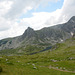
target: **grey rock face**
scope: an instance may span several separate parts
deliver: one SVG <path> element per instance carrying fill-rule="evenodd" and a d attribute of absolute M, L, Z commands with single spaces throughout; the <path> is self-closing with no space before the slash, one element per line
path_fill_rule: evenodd
<path fill-rule="evenodd" d="M 74 34 L 75 36 L 74 32 L 75 34 L 75 16 L 73 16 L 67 23 L 61 24 L 54 26 L 50 27 L 46 27 L 40 30 L 38 30 L 36 31 L 29 27 L 28 27 L 26 31 L 25 29 L 25 33 L 24 31 L 23 35 L 13 38 L 11 38 L 0 40 L 0 50 L 7 49 L 15 48 L 20 47 L 25 47 L 27 45 L 37 45 L 41 43 L 44 44 L 52 44 L 53 45 L 59 42 L 61 42 L 73 36 Z"/>
<path fill-rule="evenodd" d="M 27 36 L 27 38 L 31 38 L 31 37 L 35 36 L 35 32 L 32 28 L 28 27 L 27 30 L 26 29 L 22 36 L 22 39 L 25 39 Z"/>

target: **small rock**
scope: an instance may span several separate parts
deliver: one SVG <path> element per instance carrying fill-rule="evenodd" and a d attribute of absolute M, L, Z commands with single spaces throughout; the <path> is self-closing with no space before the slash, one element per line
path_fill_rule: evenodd
<path fill-rule="evenodd" d="M 35 64 L 31 64 L 34 66 L 35 66 Z"/>
<path fill-rule="evenodd" d="M 16 61 L 19 62 L 21 61 Z"/>
<path fill-rule="evenodd" d="M 35 67 L 33 67 L 33 69 L 38 69 Z"/>
<path fill-rule="evenodd" d="M 8 59 L 5 60 L 8 61 Z"/>
<path fill-rule="evenodd" d="M 65 68 L 62 69 L 65 70 Z"/>
<path fill-rule="evenodd" d="M 29 65 L 31 63 L 26 63 Z"/>
<path fill-rule="evenodd" d="M 58 67 L 55 68 L 58 69 Z"/>
<path fill-rule="evenodd" d="M 57 60 L 51 59 L 52 62 L 57 62 Z"/>
<path fill-rule="evenodd" d="M 11 62 L 6 62 L 9 63 Z"/>
<path fill-rule="evenodd" d="M 59 68 L 62 69 L 62 67 Z"/>
<path fill-rule="evenodd" d="M 24 65 L 23 63 L 22 65 Z"/>

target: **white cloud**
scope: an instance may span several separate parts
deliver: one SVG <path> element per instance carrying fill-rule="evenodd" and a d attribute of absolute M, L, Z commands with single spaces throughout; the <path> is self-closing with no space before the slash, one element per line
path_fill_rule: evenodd
<path fill-rule="evenodd" d="M 12 4 L 10 11 L 9 9 L 8 13 L 6 13 L 5 17 L 10 19 L 14 19 L 18 17 L 23 13 L 27 12 L 27 11 L 32 9 L 32 7 L 29 2 L 31 1 L 27 0 L 21 0 L 17 1 L 19 0 L 14 0 L 13 2 L 13 6 Z"/>
<path fill-rule="evenodd" d="M 33 16 L 29 18 L 25 18 L 21 19 L 17 18 L 19 17 L 23 14 L 24 14 L 30 10 L 35 9 L 37 10 L 37 8 L 41 3 L 43 6 L 47 5 L 47 4 L 49 1 L 56 2 L 60 0 L 0 0 L 0 39 L 4 38 L 17 36 L 22 34 L 28 26 L 29 26 L 35 29 L 40 29 L 44 27 L 50 26 L 61 23 L 68 21 L 70 18 L 71 17 L 74 15 L 75 15 L 75 0 L 64 0 L 64 1 L 63 5 L 61 9 L 58 9 L 53 12 L 33 12 L 32 14 Z M 21 22 L 16 22 L 19 20 Z"/>
<path fill-rule="evenodd" d="M 5 19 L 1 17 L 0 18 L 0 31 L 4 31 L 8 30 L 11 26 L 9 25 L 11 25 L 10 21 L 8 21 Z"/>
<path fill-rule="evenodd" d="M 1 1 L 0 4 L 0 16 L 2 16 L 8 12 L 11 7 L 11 5 L 14 3 L 11 1 Z"/>
<path fill-rule="evenodd" d="M 39 5 L 45 1 L 47 3 L 49 1 L 57 1 L 55 0 L 0 0 L 0 39 L 10 37 L 21 35 L 28 26 L 30 26 L 30 25 L 28 21 L 26 22 L 21 22 L 19 23 L 16 21 L 20 20 L 17 18 L 21 16 L 19 15 L 23 15 L 21 14 L 25 13 L 33 8 L 37 8 Z M 38 22 L 37 20 L 35 23 L 34 22 L 34 21 L 32 22 L 35 24 Z M 36 25 L 35 27 L 33 26 L 31 27 L 34 27 L 35 29 Z M 42 16 L 41 17 L 42 19 Z"/>
<path fill-rule="evenodd" d="M 26 23 L 28 27 L 29 26 L 35 29 L 40 29 L 44 27 L 50 26 L 57 23 L 58 21 L 58 16 L 61 16 L 58 14 L 62 13 L 60 11 L 60 9 L 56 10 L 56 11 L 51 13 L 47 12 L 40 12 L 36 13 L 38 12 L 34 13 L 33 12 L 33 17 L 29 18 L 25 18 L 21 19 L 21 25 L 25 24 L 26 26 Z M 54 22 L 54 20 L 55 20 L 55 21 Z"/>
<path fill-rule="evenodd" d="M 3 38 L 14 37 L 16 36 L 22 35 L 27 27 L 25 25 L 24 26 L 19 24 L 20 24 L 14 21 L 11 22 L 11 24 L 8 25 L 6 25 L 8 27 L 10 25 L 10 27 L 8 29 L 5 28 L 5 30 L 0 31 L 0 39 L 3 39 Z M 14 22 L 14 23 L 13 23 Z M 4 26 L 5 27 L 5 26 Z"/>
<path fill-rule="evenodd" d="M 72 16 L 75 16 L 75 0 L 64 0 L 64 1 L 63 5 L 61 9 L 57 9 L 56 11 L 52 12 L 48 13 L 50 12 L 43 12 L 37 13 L 33 13 L 33 17 L 29 18 L 24 18 L 22 22 L 26 22 L 30 24 L 29 25 L 35 29 L 39 29 L 44 27 L 51 26 L 58 24 L 64 23 L 68 21 Z"/>
<path fill-rule="evenodd" d="M 61 10 L 62 12 L 60 18 L 63 16 L 63 20 L 65 17 L 66 22 L 68 20 L 73 16 L 75 16 L 75 0 L 64 0 L 64 2 L 63 6 Z"/>
<path fill-rule="evenodd" d="M 12 3 L 11 1 L 7 1 L 3 0 L 5 1 L 0 0 L 0 31 L 5 31 L 9 29 L 10 27 L 10 21 L 6 19 L 3 17 L 8 11 L 11 7 Z"/>
<path fill-rule="evenodd" d="M 13 1 L 13 6 L 12 4 L 11 8 L 5 16 L 7 18 L 13 19 L 17 18 L 22 14 L 27 12 L 27 11 L 32 9 L 33 8 L 37 8 L 40 4 L 44 5 L 48 3 L 49 1 L 56 2 L 59 0 L 10 0 Z"/>

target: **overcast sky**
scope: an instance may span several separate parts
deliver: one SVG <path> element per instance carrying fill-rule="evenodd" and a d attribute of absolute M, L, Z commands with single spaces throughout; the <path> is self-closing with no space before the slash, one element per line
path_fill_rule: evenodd
<path fill-rule="evenodd" d="M 18 36 L 23 34 L 23 32 L 28 28 L 26 27 L 30 27 L 36 30 L 40 29 L 44 27 L 47 27 L 62 23 L 66 22 L 67 21 L 73 16 L 75 16 L 75 0 L 0 0 L 0 39 L 4 39 L 5 38 Z"/>

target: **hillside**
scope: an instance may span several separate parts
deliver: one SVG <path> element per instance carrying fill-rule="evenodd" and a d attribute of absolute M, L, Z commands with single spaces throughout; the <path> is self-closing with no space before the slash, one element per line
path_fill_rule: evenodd
<path fill-rule="evenodd" d="M 39 75 L 75 75 L 75 38 L 73 35 L 73 37 L 67 40 L 63 43 L 59 43 L 54 46 L 53 46 L 52 50 L 53 48 L 52 52 L 51 50 L 45 51 L 41 53 L 42 52 L 32 55 L 28 55 L 12 56 L 8 56 L 0 55 L 0 66 L 2 69 L 3 70 L 0 74 L 1 75 L 8 75 L 8 74 L 12 75 L 16 74 L 14 75 L 26 75 L 24 74 L 29 75 L 36 75 L 34 74 Z"/>
<path fill-rule="evenodd" d="M 17 47 L 18 51 L 19 52 L 23 52 L 19 49 L 24 48 L 21 50 L 25 50 L 25 51 L 30 47 L 35 47 L 33 52 L 35 52 L 37 48 L 39 50 L 40 49 L 41 50 L 47 48 L 45 47 L 49 47 L 55 45 L 56 43 L 60 43 L 66 40 L 67 39 L 71 38 L 73 35 L 75 31 L 75 16 L 74 16 L 66 23 L 57 25 L 50 27 L 46 27 L 40 30 L 35 31 L 35 30 L 29 27 L 28 27 L 26 31 L 25 29 L 25 33 L 24 31 L 23 35 L 17 37 L 4 39 L 2 40 L 0 40 L 0 50 L 16 49 Z"/>

